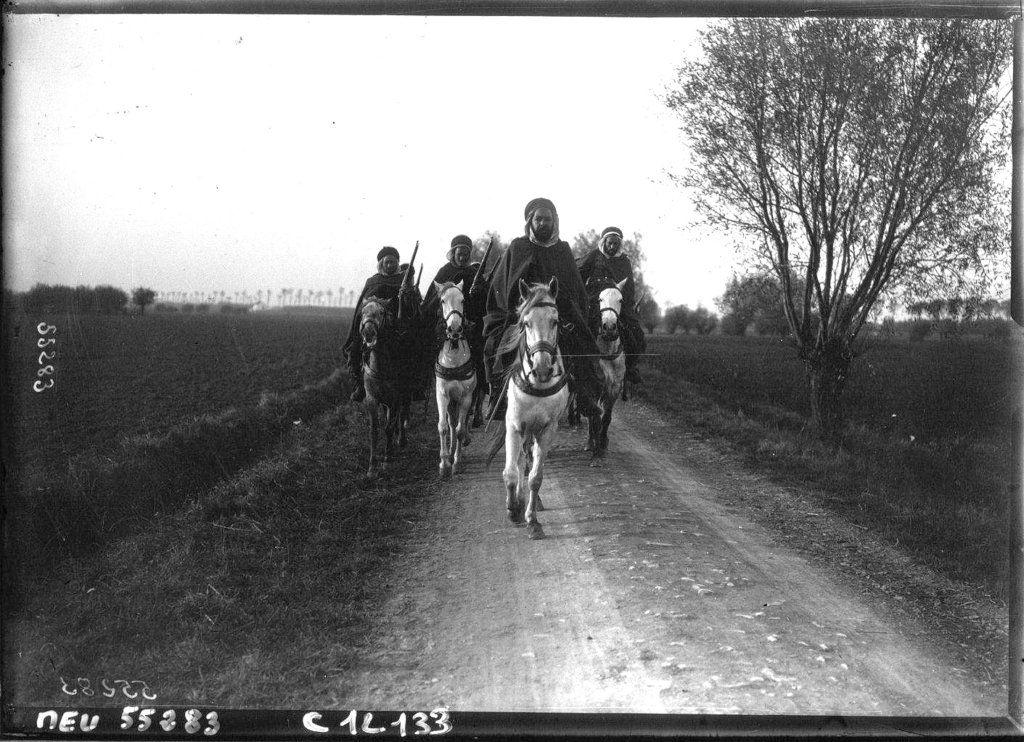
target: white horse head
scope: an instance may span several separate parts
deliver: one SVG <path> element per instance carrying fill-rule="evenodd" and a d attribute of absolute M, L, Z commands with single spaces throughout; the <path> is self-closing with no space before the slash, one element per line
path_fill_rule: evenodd
<path fill-rule="evenodd" d="M 601 290 L 599 297 L 600 327 L 601 335 L 606 339 L 616 339 L 618 335 L 618 320 L 622 309 L 623 297 L 622 292 L 626 283 L 626 278 L 614 285 Z"/>
<path fill-rule="evenodd" d="M 559 319 L 556 301 L 558 286 L 557 278 L 552 277 L 548 284 L 537 284 L 529 285 L 520 278 L 520 296 L 523 297 L 517 309 L 519 327 L 522 334 L 524 348 L 523 359 L 523 376 L 528 379 L 532 376 L 538 384 L 545 384 L 552 379 L 556 369 L 556 360 L 558 352 L 558 329 Z"/>
<path fill-rule="evenodd" d="M 434 286 L 440 301 L 441 313 L 445 324 L 447 339 L 455 346 L 464 336 L 464 325 L 465 321 L 464 310 L 464 297 L 465 281 L 459 284 L 448 282 L 442 284 L 435 281 Z"/>

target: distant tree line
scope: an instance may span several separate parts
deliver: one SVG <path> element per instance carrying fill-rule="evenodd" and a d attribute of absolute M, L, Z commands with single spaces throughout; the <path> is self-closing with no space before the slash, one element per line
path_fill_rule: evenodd
<path fill-rule="evenodd" d="M 673 334 L 679 329 L 685 334 L 695 331 L 698 335 L 707 335 L 713 332 L 719 324 L 719 317 L 702 306 L 692 309 L 685 305 L 668 307 L 664 312 L 663 327 L 667 333 Z"/>
<path fill-rule="evenodd" d="M 110 285 L 103 285 L 95 287 L 36 284 L 21 296 L 21 304 L 25 312 L 36 314 L 73 312 L 84 313 L 119 314 L 127 311 L 129 296 L 125 291 Z"/>
<path fill-rule="evenodd" d="M 742 277 L 732 276 L 723 294 L 715 301 L 722 313 L 721 326 L 722 334 L 743 335 L 751 328 L 758 334 L 788 334 L 789 328 L 782 300 L 783 291 L 780 281 L 771 273 L 765 271 Z"/>
<path fill-rule="evenodd" d="M 916 319 L 921 319 L 925 315 L 936 321 L 945 318 L 957 321 L 969 322 L 980 319 L 990 319 L 1000 316 L 1009 316 L 1009 300 L 1000 301 L 995 299 L 975 296 L 965 297 L 954 296 L 949 298 L 939 298 L 919 301 L 908 304 L 905 308 L 908 314 Z"/>
<path fill-rule="evenodd" d="M 1008 333 L 1009 301 L 977 296 L 953 297 L 917 300 L 903 307 L 910 321 L 897 322 L 895 316 L 889 316 L 880 322 L 869 322 L 867 327 L 879 336 L 896 336 L 898 326 L 907 326 L 910 340 L 919 341 L 934 332 L 944 338 L 953 338 L 969 333 L 1001 338 Z M 722 314 L 719 330 L 724 334 L 741 335 L 751 332 L 762 335 L 788 336 L 790 329 L 783 302 L 784 288 L 775 274 L 769 271 L 761 271 L 744 276 L 733 276 L 716 302 Z M 812 328 L 817 327 L 819 316 L 812 311 L 810 322 Z M 672 331 L 666 311 L 666 330 Z M 838 299 L 835 306 L 844 306 L 844 299 Z M 791 283 L 797 283 L 800 279 L 794 276 Z"/>

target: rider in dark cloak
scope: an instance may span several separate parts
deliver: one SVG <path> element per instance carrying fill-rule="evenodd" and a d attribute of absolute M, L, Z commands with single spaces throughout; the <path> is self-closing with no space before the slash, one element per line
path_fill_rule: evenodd
<path fill-rule="evenodd" d="M 626 369 L 626 380 L 632 383 L 642 383 L 637 366 L 640 355 L 646 351 L 646 340 L 635 305 L 635 283 L 633 269 L 630 259 L 622 252 L 623 234 L 617 227 L 608 227 L 603 230 L 597 247 L 578 262 L 579 272 L 589 291 L 611 284 L 616 284 L 625 279 L 626 283 L 622 290 L 623 301 L 619 317 L 620 330 L 625 353 Z"/>
<path fill-rule="evenodd" d="M 557 306 L 561 325 L 559 332 L 559 347 L 572 378 L 571 389 L 575 391 L 580 412 L 585 415 L 598 414 L 600 410 L 595 401 L 599 382 L 589 358 L 599 352 L 586 321 L 587 294 L 568 243 L 560 239 L 557 211 L 549 199 L 537 198 L 528 203 L 524 212 L 526 223 L 524 236 L 515 238 L 497 264 L 487 296 L 483 330 L 485 338 L 484 355 L 491 398 L 489 416 L 500 410 L 501 394 L 507 372 L 515 360 L 515 348 L 502 354 L 499 350 L 507 345 L 517 321 L 516 308 L 521 299 L 519 283 L 546 283 L 554 276 L 558 281 Z"/>
<path fill-rule="evenodd" d="M 386 245 L 377 254 L 377 272 L 367 279 L 357 301 L 349 333 L 343 348 L 345 358 L 354 386 L 350 399 L 358 402 L 366 398 L 362 375 L 363 349 L 362 338 L 359 332 L 360 313 L 364 303 L 370 296 L 386 300 L 399 298 L 403 292 L 403 282 L 406 266 L 399 264 L 400 257 L 397 249 Z"/>

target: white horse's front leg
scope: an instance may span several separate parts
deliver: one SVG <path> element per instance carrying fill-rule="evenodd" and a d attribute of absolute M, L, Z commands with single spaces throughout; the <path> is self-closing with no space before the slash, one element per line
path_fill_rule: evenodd
<path fill-rule="evenodd" d="M 472 408 L 474 388 L 465 388 L 459 403 L 457 414 L 457 423 L 454 433 L 454 445 L 453 466 L 456 473 L 464 472 L 465 464 L 463 456 L 463 447 L 469 445 L 470 441 L 469 428 L 469 416 Z"/>
<path fill-rule="evenodd" d="M 523 523 L 523 504 L 519 498 L 518 493 L 520 474 L 520 460 L 522 456 L 522 445 L 523 439 L 522 432 L 506 420 L 506 437 L 505 441 L 506 461 L 503 473 L 503 479 L 506 490 L 506 507 L 510 520 L 514 523 Z"/>
<path fill-rule="evenodd" d="M 557 429 L 557 423 L 551 423 L 534 440 L 532 451 L 533 462 L 528 481 L 529 487 L 529 498 L 526 510 L 526 519 L 531 540 L 544 538 L 544 532 L 536 514 L 538 510 L 543 509 L 540 498 L 539 492 L 543 482 L 543 471 L 547 451 L 551 448 Z"/>
<path fill-rule="evenodd" d="M 439 474 L 441 479 L 448 479 L 451 474 L 450 451 L 448 413 L 448 401 L 442 381 L 438 380 L 436 386 L 436 391 L 435 395 L 438 413 L 437 429 L 439 440 L 440 457 L 439 462 Z"/>

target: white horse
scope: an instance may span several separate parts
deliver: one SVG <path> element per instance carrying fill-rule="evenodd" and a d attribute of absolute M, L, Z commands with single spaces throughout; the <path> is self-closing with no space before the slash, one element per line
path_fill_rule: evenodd
<path fill-rule="evenodd" d="M 567 387 L 568 375 L 558 347 L 559 316 L 555 301 L 558 288 L 557 278 L 552 278 L 548 284 L 529 285 L 520 279 L 521 300 L 516 312 L 519 318 L 515 337 L 518 347 L 518 355 L 510 370 L 511 382 L 507 387 L 506 432 L 505 436 L 506 462 L 503 475 L 506 492 L 506 508 L 513 523 L 526 522 L 530 539 L 544 538 L 544 533 L 535 513 L 543 507 L 539 496 L 546 454 L 555 439 L 559 418 L 565 409 L 569 396 Z"/>
<path fill-rule="evenodd" d="M 439 419 L 437 428 L 440 441 L 440 475 L 443 480 L 449 478 L 453 471 L 457 473 L 464 471 L 462 448 L 470 443 L 467 420 L 473 404 L 478 381 L 474 362 L 464 328 L 464 293 L 461 286 L 448 282 L 442 284 L 433 282 L 440 301 L 440 311 L 444 321 L 446 336 L 435 362 L 435 392 Z"/>
<path fill-rule="evenodd" d="M 594 460 L 604 457 L 607 450 L 609 428 L 615 403 L 622 393 L 625 373 L 625 359 L 618 324 L 623 299 L 622 290 L 626 283 L 625 279 L 617 284 L 601 289 L 598 298 L 599 310 L 595 338 L 600 355 L 593 360 L 596 375 L 601 382 L 600 393 L 597 400 L 602 409 L 602 414 L 589 417 L 589 436 L 586 450 L 592 451 Z"/>

